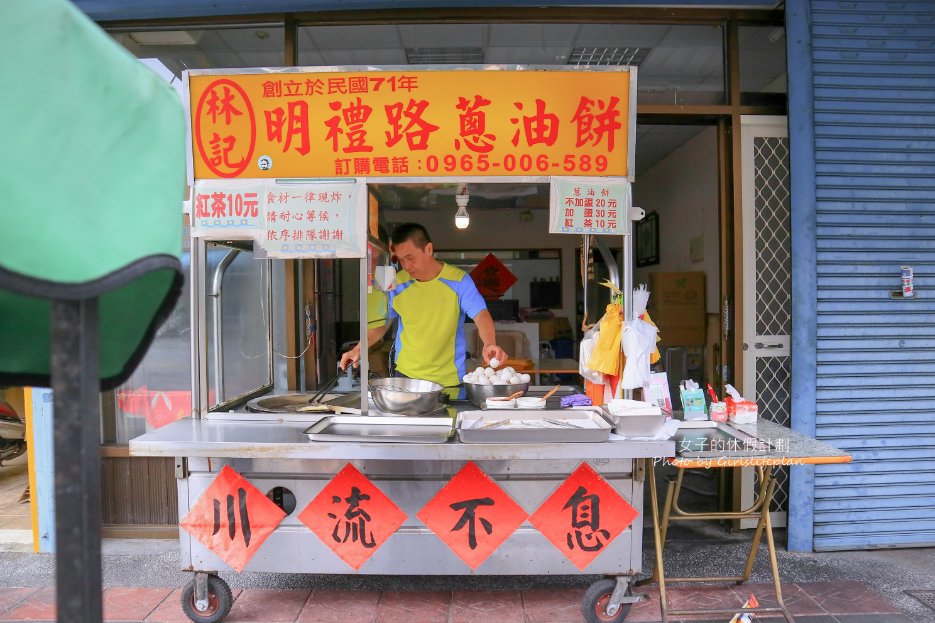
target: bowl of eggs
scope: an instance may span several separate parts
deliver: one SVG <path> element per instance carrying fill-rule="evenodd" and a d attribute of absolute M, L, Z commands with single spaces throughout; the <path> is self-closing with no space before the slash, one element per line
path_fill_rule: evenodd
<path fill-rule="evenodd" d="M 512 367 L 508 366 L 500 370 L 489 367 L 478 367 L 472 372 L 467 373 L 462 379 L 466 390 L 467 397 L 476 407 L 483 407 L 489 397 L 505 397 L 520 391 L 524 394 L 529 389 L 530 375 L 516 372 Z"/>

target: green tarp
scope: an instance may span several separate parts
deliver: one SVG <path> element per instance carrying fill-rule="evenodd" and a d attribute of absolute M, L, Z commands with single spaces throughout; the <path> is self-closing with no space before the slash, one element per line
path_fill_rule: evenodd
<path fill-rule="evenodd" d="M 26 2 L 0 2 L 0 241 L 0 384 L 49 385 L 49 301 L 99 298 L 101 378 L 103 388 L 113 387 L 128 377 L 148 346 L 157 327 L 173 307 L 181 288 L 180 255 L 185 168 L 185 119 L 179 96 L 167 83 L 132 56 L 66 0 L 30 0 Z"/>

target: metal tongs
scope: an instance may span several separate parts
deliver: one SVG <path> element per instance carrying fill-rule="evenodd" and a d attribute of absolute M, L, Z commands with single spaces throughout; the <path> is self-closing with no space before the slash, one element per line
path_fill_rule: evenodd
<path fill-rule="evenodd" d="M 344 371 L 339 369 L 336 374 L 323 384 L 318 390 L 308 401 L 311 404 L 316 404 L 321 402 L 321 401 L 327 394 L 337 383 Z"/>

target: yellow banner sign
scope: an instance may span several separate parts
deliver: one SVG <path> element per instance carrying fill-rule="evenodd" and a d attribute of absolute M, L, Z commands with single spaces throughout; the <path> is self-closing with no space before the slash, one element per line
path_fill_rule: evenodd
<path fill-rule="evenodd" d="M 628 161 L 630 116 L 633 111 L 630 71 L 564 71 L 522 70 L 421 71 L 404 69 L 380 71 L 231 74 L 192 72 L 189 77 L 194 178 L 290 178 L 575 175 L 628 177 L 631 165 Z"/>

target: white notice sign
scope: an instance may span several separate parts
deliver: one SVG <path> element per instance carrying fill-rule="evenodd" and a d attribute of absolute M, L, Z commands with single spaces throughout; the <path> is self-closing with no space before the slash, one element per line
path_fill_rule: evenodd
<path fill-rule="evenodd" d="M 627 218 L 632 202 L 631 184 L 624 178 L 592 178 L 570 177 L 564 178 L 552 177 L 550 187 L 550 233 L 622 235 L 627 235 L 629 231 Z"/>

